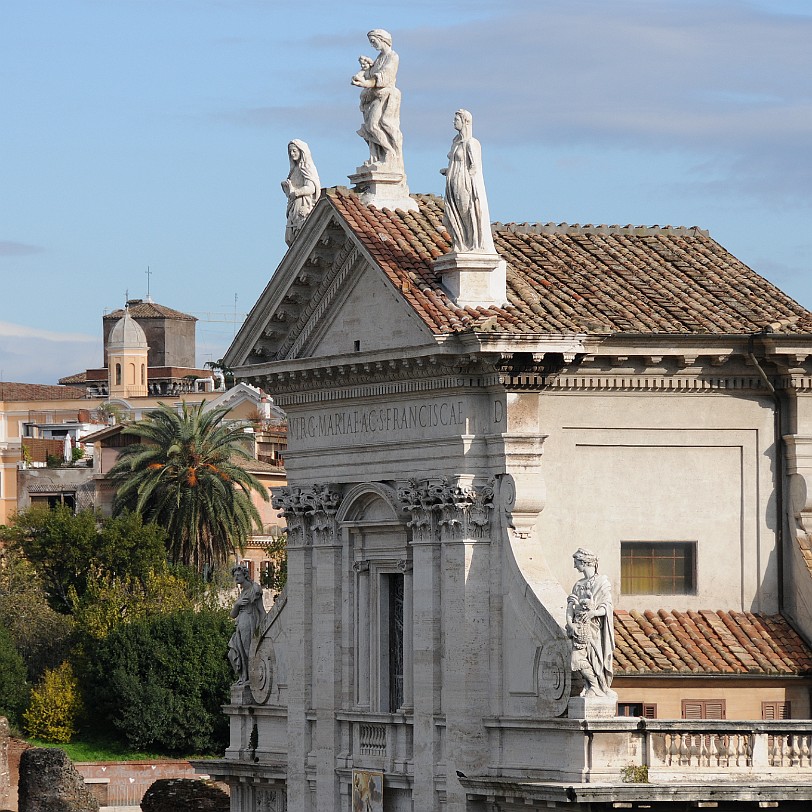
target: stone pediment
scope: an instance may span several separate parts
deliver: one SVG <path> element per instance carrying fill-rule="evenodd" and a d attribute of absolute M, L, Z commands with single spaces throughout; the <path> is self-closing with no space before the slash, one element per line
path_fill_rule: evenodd
<path fill-rule="evenodd" d="M 356 351 L 433 343 L 433 336 L 398 293 L 328 197 L 324 196 L 275 272 L 225 356 L 226 364 L 245 373 L 245 368 L 276 361 L 333 355 Z"/>

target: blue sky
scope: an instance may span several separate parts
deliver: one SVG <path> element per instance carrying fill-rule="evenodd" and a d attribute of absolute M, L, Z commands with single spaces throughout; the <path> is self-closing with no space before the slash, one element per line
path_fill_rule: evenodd
<path fill-rule="evenodd" d="M 235 331 L 234 316 L 248 312 L 284 253 L 284 198 L 279 185 L 287 172 L 286 143 L 293 137 L 309 142 L 323 185 L 343 184 L 364 158 L 357 90 L 349 85 L 360 53 L 372 53 L 364 34 L 375 26 L 390 30 L 398 54 L 406 167 L 412 191 L 440 193 L 455 109 L 469 108 L 483 152 L 491 215 L 495 221 L 700 225 L 742 260 L 812 309 L 812 4 L 807 0 L 466 0 L 462 2 L 336 2 L 264 0 L 0 0 L 0 266 L 5 294 L 0 299 L 0 374 L 5 381 L 55 383 L 58 377 L 100 364 L 102 314 L 148 292 L 157 301 L 198 317 L 198 364 L 222 356 Z"/>

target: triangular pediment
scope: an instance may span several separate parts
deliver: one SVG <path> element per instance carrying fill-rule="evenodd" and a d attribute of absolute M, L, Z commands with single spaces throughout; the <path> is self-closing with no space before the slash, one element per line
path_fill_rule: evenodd
<path fill-rule="evenodd" d="M 235 338 L 224 359 L 229 367 L 242 369 L 267 362 L 345 354 L 360 350 L 371 351 L 434 344 L 434 336 L 369 254 L 350 226 L 327 198 L 323 197 L 279 266 Z"/>

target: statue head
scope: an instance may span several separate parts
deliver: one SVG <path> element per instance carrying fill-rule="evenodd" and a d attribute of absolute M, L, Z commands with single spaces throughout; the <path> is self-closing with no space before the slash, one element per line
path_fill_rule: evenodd
<path fill-rule="evenodd" d="M 378 42 L 391 48 L 392 44 L 392 37 L 390 33 L 383 29 L 374 29 L 368 32 L 367 36 L 370 43 L 376 50 L 380 50 L 379 46 L 374 43 L 373 40 L 377 40 Z"/>
<path fill-rule="evenodd" d="M 247 566 L 243 564 L 238 564 L 231 568 L 231 572 L 232 576 L 236 578 L 239 572 L 243 577 L 243 581 L 246 583 L 250 581 L 250 577 L 249 570 Z"/>
<path fill-rule="evenodd" d="M 577 562 L 581 562 L 586 565 L 594 567 L 594 568 L 597 573 L 598 565 L 598 558 L 596 554 L 584 548 L 579 548 L 572 556 L 577 566 Z"/>
<path fill-rule="evenodd" d="M 472 115 L 469 110 L 460 109 L 455 113 L 454 122 L 455 129 L 459 130 L 461 138 L 470 138 L 472 135 Z"/>
<path fill-rule="evenodd" d="M 310 163 L 311 160 L 310 151 L 307 143 L 299 139 L 293 139 L 288 144 L 288 151 L 291 167 L 292 168 L 296 165 L 300 165 L 303 163 Z"/>

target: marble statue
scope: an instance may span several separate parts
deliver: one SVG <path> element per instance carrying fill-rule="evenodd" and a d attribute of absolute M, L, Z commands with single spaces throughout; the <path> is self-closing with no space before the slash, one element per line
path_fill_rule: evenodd
<path fill-rule="evenodd" d="M 402 137 L 400 126 L 400 111 L 401 95 L 396 83 L 399 57 L 392 47 L 392 35 L 382 29 L 374 29 L 367 34 L 371 47 L 380 52 L 374 61 L 364 56 L 358 58 L 361 68 L 350 80 L 353 85 L 361 88 L 360 107 L 363 117 L 363 124 L 357 133 L 369 144 L 370 156 L 364 165 L 392 172 L 403 172 Z"/>
<path fill-rule="evenodd" d="M 449 165 L 439 171 L 446 177 L 445 208 L 444 222 L 452 239 L 452 250 L 457 253 L 467 253 L 471 252 L 493 254 L 495 250 L 491 233 L 490 220 L 482 168 L 480 142 L 472 136 L 472 113 L 461 108 L 454 116 L 454 127 L 457 131 L 448 155 Z"/>
<path fill-rule="evenodd" d="M 262 596 L 262 588 L 250 579 L 247 567 L 243 565 L 236 565 L 231 571 L 237 586 L 241 589 L 240 594 L 231 611 L 231 617 L 236 620 L 236 628 L 229 642 L 228 657 L 237 678 L 235 685 L 249 684 L 249 655 L 252 637 L 265 615 Z"/>
<path fill-rule="evenodd" d="M 606 576 L 598 574 L 598 560 L 595 554 L 580 547 L 573 555 L 574 565 L 583 577 L 575 583 L 567 600 L 566 628 L 572 644 L 571 670 L 581 673 L 585 683 L 581 697 L 605 697 L 609 692 L 613 675 L 613 655 L 614 645 L 613 612 L 610 581 Z"/>
<path fill-rule="evenodd" d="M 308 146 L 303 140 L 295 139 L 288 143 L 288 154 L 290 162 L 290 170 L 287 177 L 281 184 L 282 189 L 288 199 L 285 238 L 286 243 L 290 245 L 301 230 L 305 221 L 313 209 L 320 195 L 320 180 Z"/>

